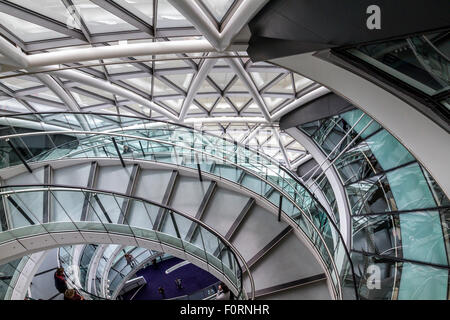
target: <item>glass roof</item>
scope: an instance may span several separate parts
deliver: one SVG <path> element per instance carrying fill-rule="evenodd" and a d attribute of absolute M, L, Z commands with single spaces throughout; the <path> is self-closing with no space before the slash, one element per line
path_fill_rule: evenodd
<path fill-rule="evenodd" d="M 206 61 L 211 60 L 205 52 L 173 53 L 112 58 L 84 61 L 75 61 L 57 66 L 62 69 L 72 68 L 71 72 L 94 78 L 105 84 L 113 85 L 122 92 L 109 90 L 103 85 L 96 86 L 71 79 L 57 73 L 50 74 L 56 85 L 62 87 L 64 94 L 42 82 L 39 74 L 27 73 L 27 69 L 0 73 L 0 113 L 67 111 L 97 112 L 129 115 L 174 121 L 165 112 L 185 123 L 240 142 L 245 142 L 282 162 L 294 162 L 305 155 L 305 149 L 286 134 L 280 133 L 281 141 L 277 140 L 274 130 L 279 130 L 277 124 L 268 119 L 297 99 L 320 86 L 310 80 L 286 70 L 264 62 L 253 63 L 243 51 L 226 51 L 213 58 L 213 63 L 205 75 L 203 70 Z M 0 9 L 0 35 L 21 49 L 27 55 L 66 52 L 83 48 L 177 41 L 205 41 L 202 30 L 195 27 L 187 18 L 171 4 L 174 0 L 115 0 L 109 1 L 87 0 L 11 0 L 2 2 Z M 199 7 L 220 31 L 225 20 L 237 12 L 242 2 L 235 0 L 199 0 Z M 238 66 L 231 64 L 231 59 L 237 62 Z M 73 101 L 71 106 L 66 105 L 68 100 Z"/>

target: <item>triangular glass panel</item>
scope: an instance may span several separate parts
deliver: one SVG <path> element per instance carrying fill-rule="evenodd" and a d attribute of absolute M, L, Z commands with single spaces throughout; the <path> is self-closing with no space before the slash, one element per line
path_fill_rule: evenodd
<path fill-rule="evenodd" d="M 313 83 L 311 80 L 295 73 L 294 72 L 294 76 L 295 88 L 296 92 L 298 92 L 302 90 L 306 87 Z"/>
<path fill-rule="evenodd" d="M 113 1 L 148 24 L 153 25 L 153 0 L 115 0 Z"/>
<path fill-rule="evenodd" d="M 153 78 L 154 84 L 153 93 L 155 96 L 162 95 L 177 94 L 178 92 L 173 89 L 155 77 Z"/>
<path fill-rule="evenodd" d="M 215 97 L 202 97 L 202 98 L 197 96 L 197 97 L 195 100 L 203 106 L 206 110 L 210 111 L 217 100 L 217 98 Z"/>
<path fill-rule="evenodd" d="M 180 74 L 166 75 L 164 77 L 168 79 L 179 87 L 185 91 L 187 91 L 193 78 L 193 73 L 188 73 L 184 74 Z"/>
<path fill-rule="evenodd" d="M 152 93 L 151 92 L 151 83 L 152 81 L 150 77 L 145 77 L 141 78 L 132 78 L 124 80 L 122 80 L 123 82 L 132 86 L 148 94 Z"/>
<path fill-rule="evenodd" d="M 78 12 L 81 16 L 89 31 L 92 34 L 109 33 L 138 30 L 138 29 L 120 18 L 88 0 L 72 0 L 73 3 Z"/>
<path fill-rule="evenodd" d="M 193 25 L 177 10 L 166 0 L 158 0 L 157 19 L 157 28 L 173 28 L 186 27 L 190 27 Z"/>
<path fill-rule="evenodd" d="M 229 83 L 235 76 L 235 74 L 234 73 L 216 72 L 210 72 L 208 76 L 212 79 L 217 86 L 222 90 L 226 89 L 225 88 Z"/>
<path fill-rule="evenodd" d="M 0 20 L 2 25 L 21 40 L 24 42 L 30 42 L 37 41 L 48 40 L 68 37 L 65 35 L 60 33 L 22 19 L 17 18 L 4 13 L 0 12 Z"/>
<path fill-rule="evenodd" d="M 166 100 L 161 100 L 160 102 L 177 113 L 179 113 L 181 109 L 183 103 L 183 99 L 164 99 Z"/>
<path fill-rule="evenodd" d="M 286 100 L 285 98 L 267 97 L 263 97 L 264 100 L 267 107 L 268 107 L 269 111 L 271 111 L 275 109 L 280 105 Z"/>
<path fill-rule="evenodd" d="M 227 91 L 230 92 L 248 92 L 248 88 L 246 84 L 240 79 L 238 78 Z"/>
<path fill-rule="evenodd" d="M 274 93 L 289 93 L 294 94 L 294 91 L 292 79 L 290 75 L 287 75 L 282 79 L 268 89 L 267 92 Z"/>
<path fill-rule="evenodd" d="M 78 23 L 73 19 L 71 14 L 62 1 L 45 1 L 45 4 L 43 6 L 43 1 L 17 0 L 8 0 L 11 2 L 27 9 L 48 17 L 55 20 L 63 23 L 73 28 L 80 29 Z"/>
<path fill-rule="evenodd" d="M 236 96 L 230 96 L 229 98 L 235 107 L 240 111 L 240 110 L 252 99 L 248 97 Z"/>
<path fill-rule="evenodd" d="M 205 80 L 206 81 L 203 81 L 198 90 L 197 93 L 206 93 L 204 92 L 213 93 L 217 93 L 217 90 L 213 87 Z"/>
<path fill-rule="evenodd" d="M 230 105 L 225 99 L 221 98 L 215 107 L 213 111 L 213 114 L 222 113 L 235 113 L 234 109 L 230 106 Z"/>
<path fill-rule="evenodd" d="M 213 16 L 218 24 L 219 23 L 224 19 L 224 18 L 227 13 L 228 12 L 235 1 L 236 0 L 223 0 L 219 1 L 215 0 L 201 0 L 204 5 L 207 9 Z"/>
<path fill-rule="evenodd" d="M 3 111 L 24 112 L 28 112 L 31 111 L 27 108 L 21 103 L 14 99 L 4 96 L 0 96 L 0 110 Z M 41 110 L 37 109 L 38 113 Z"/>
<path fill-rule="evenodd" d="M 191 105 L 188 110 L 187 114 L 204 114 L 204 111 L 202 110 L 194 104 L 191 104 Z"/>
<path fill-rule="evenodd" d="M 273 80 L 279 75 L 279 73 L 269 72 L 250 72 L 250 74 L 255 83 L 259 90 L 265 86 Z"/>

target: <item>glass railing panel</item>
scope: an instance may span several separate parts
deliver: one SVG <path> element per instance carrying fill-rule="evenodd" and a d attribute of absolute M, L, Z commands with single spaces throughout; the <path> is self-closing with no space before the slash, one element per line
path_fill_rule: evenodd
<path fill-rule="evenodd" d="M 183 250 L 184 250 L 184 248 L 182 240 L 176 237 L 176 235 L 170 235 L 165 233 L 159 232 L 157 235 L 158 239 L 162 242 L 170 245 L 178 249 Z"/>
<path fill-rule="evenodd" d="M 127 222 L 130 226 L 134 226 L 143 228 L 152 229 L 154 220 L 151 217 L 152 212 L 156 220 L 157 211 L 161 208 L 151 205 L 146 206 L 143 202 L 139 201 L 131 201 L 130 206 L 129 212 L 126 218 Z"/>
<path fill-rule="evenodd" d="M 224 163 L 222 164 L 217 164 L 215 165 L 213 173 L 223 178 L 236 183 L 238 182 L 240 177 L 241 177 L 242 171 L 242 170 L 235 166 L 229 165 Z"/>
<path fill-rule="evenodd" d="M 185 251 L 194 256 L 206 262 L 207 261 L 207 255 L 204 249 L 203 248 L 186 241 L 183 241 L 183 245 L 185 249 Z"/>
<path fill-rule="evenodd" d="M 157 235 L 155 231 L 148 229 L 141 228 L 135 227 L 131 227 L 133 234 L 137 237 L 144 238 L 142 239 L 147 239 L 153 241 L 159 241 L 159 237 Z"/>
<path fill-rule="evenodd" d="M 51 191 L 50 193 L 52 208 L 52 213 L 51 217 L 53 221 L 59 221 L 57 222 L 68 221 L 80 221 L 84 206 L 86 197 L 84 193 L 77 191 Z"/>

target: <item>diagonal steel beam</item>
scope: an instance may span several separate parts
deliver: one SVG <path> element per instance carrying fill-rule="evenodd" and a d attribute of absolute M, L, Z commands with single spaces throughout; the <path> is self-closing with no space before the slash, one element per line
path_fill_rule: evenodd
<path fill-rule="evenodd" d="M 272 132 L 273 131 L 275 135 L 280 149 L 283 155 L 283 157 L 285 161 L 288 168 L 291 169 L 291 164 L 288 157 L 287 153 L 283 144 L 281 140 L 280 134 L 278 128 L 273 128 Z"/>
<path fill-rule="evenodd" d="M 171 4 L 189 20 L 218 51 L 222 52 L 230 46 L 233 39 L 251 19 L 269 0 L 248 0 L 242 1 L 238 7 L 226 22 L 222 32 L 219 32 L 218 27 L 213 21 L 203 7 L 195 1 L 189 0 L 168 0 Z"/>
<path fill-rule="evenodd" d="M 76 112 L 80 112 L 81 110 L 78 104 L 72 96 L 65 90 L 61 84 L 56 81 L 53 77 L 47 74 L 37 74 L 36 77 L 44 84 L 57 96 L 62 100 L 69 110 Z M 86 120 L 83 115 L 74 114 L 83 130 L 91 130 Z"/>
<path fill-rule="evenodd" d="M 178 118 L 171 112 L 153 102 L 146 99 L 134 93 L 115 84 L 113 84 L 107 81 L 89 76 L 77 71 L 71 70 L 64 70 L 60 71 L 49 72 L 53 75 L 62 77 L 66 78 L 70 80 L 77 81 L 90 86 L 113 93 L 117 95 L 128 99 L 142 105 L 163 115 L 167 117 L 172 120 L 178 120 Z"/>
<path fill-rule="evenodd" d="M 250 77 L 249 73 L 245 71 L 244 67 L 241 63 L 239 58 L 226 58 L 233 70 L 247 87 L 249 92 L 253 99 L 260 109 L 265 119 L 269 122 L 271 122 L 271 119 L 269 111 L 265 103 L 252 79 Z"/>
<path fill-rule="evenodd" d="M 199 70 L 192 81 L 190 85 L 188 90 L 187 95 L 183 102 L 178 121 L 183 122 L 189 108 L 192 103 L 195 96 L 201 85 L 205 80 L 210 71 L 216 62 L 216 59 L 205 59 Z M 215 55 L 211 53 L 208 57 Z"/>
<path fill-rule="evenodd" d="M 1 36 L 0 37 L 0 53 L 1 53 L 9 60 L 4 62 L 2 58 L 2 63 L 7 63 L 12 62 L 15 66 L 20 67 L 26 67 L 28 66 L 28 62 L 26 56 L 22 51 L 7 40 Z"/>

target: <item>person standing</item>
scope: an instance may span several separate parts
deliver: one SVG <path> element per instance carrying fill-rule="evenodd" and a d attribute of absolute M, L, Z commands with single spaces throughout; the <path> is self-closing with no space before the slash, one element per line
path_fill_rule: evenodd
<path fill-rule="evenodd" d="M 128 253 L 127 252 L 124 256 L 127 262 L 127 264 L 131 266 L 131 268 L 137 267 L 135 266 L 137 265 L 136 261 L 132 255 Z"/>
<path fill-rule="evenodd" d="M 165 300 L 165 291 L 163 287 L 159 287 L 158 290 L 158 291 L 161 295 L 163 300 L 164 298 Z"/>
<path fill-rule="evenodd" d="M 74 289 L 67 289 L 64 294 L 64 300 L 75 301 L 84 300 L 84 298 Z"/>
<path fill-rule="evenodd" d="M 220 283 L 218 287 L 218 290 L 216 296 L 216 300 L 230 300 L 230 291 L 228 287 L 223 283 Z"/>
<path fill-rule="evenodd" d="M 67 286 L 64 270 L 64 268 L 60 267 L 61 268 L 57 268 L 56 272 L 54 274 L 54 278 L 55 286 L 58 291 L 59 292 L 64 294 L 68 287 Z"/>
<path fill-rule="evenodd" d="M 180 278 L 176 278 L 178 279 L 175 279 L 175 283 L 176 285 L 178 290 L 179 290 L 183 289 L 182 284 L 182 282 Z"/>

